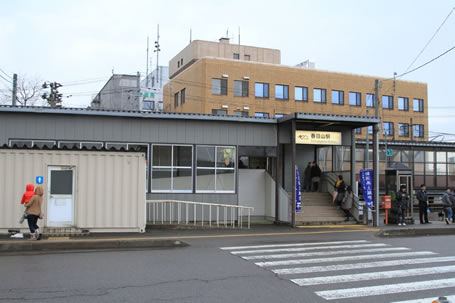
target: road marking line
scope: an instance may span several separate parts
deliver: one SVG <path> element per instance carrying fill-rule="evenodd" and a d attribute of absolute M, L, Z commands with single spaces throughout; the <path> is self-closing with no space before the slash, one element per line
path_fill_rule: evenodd
<path fill-rule="evenodd" d="M 350 298 L 362 297 L 409 292 L 435 289 L 439 289 L 451 287 L 455 287 L 455 278 L 449 279 L 431 280 L 418 282 L 402 283 L 355 288 L 321 291 L 317 291 L 316 294 L 321 297 L 327 300 L 345 299 Z"/>
<path fill-rule="evenodd" d="M 441 262 L 450 262 L 455 261 L 455 257 L 431 257 L 429 258 L 410 259 L 404 260 L 380 261 L 374 262 L 362 263 L 346 264 L 342 264 L 323 266 L 304 267 L 279 269 L 271 270 L 275 273 L 281 275 L 298 274 L 319 272 L 336 271 L 342 270 L 359 269 L 373 268 L 377 267 L 394 266 L 408 265 L 415 264 L 434 263 Z M 425 252 L 429 254 L 433 252 Z"/>
<path fill-rule="evenodd" d="M 310 226 L 302 225 L 296 226 L 297 228 L 306 229 L 311 229 L 328 228 L 335 228 L 333 229 L 342 228 L 368 228 L 368 226 L 355 224 L 347 224 L 345 225 L 308 225 Z"/>
<path fill-rule="evenodd" d="M 352 261 L 370 259 L 378 258 L 378 259 L 398 257 L 409 256 L 420 256 L 433 255 L 438 254 L 430 251 L 429 251 L 425 251 L 421 252 L 407 252 L 403 253 L 383 254 L 373 254 L 350 256 L 335 257 L 327 258 L 305 259 L 290 260 L 276 261 L 270 261 L 260 262 L 254 263 L 258 266 L 262 267 L 283 266 L 304 264 L 313 263 L 322 263 L 344 261 Z"/>
<path fill-rule="evenodd" d="M 374 248 L 368 249 L 346 250 L 333 251 L 317 252 L 304 253 L 282 254 L 265 255 L 249 256 L 240 257 L 246 260 L 269 259 L 282 259 L 286 258 L 309 257 L 318 256 L 331 255 L 354 254 L 360 253 L 375 252 L 382 252 L 397 251 L 410 250 L 409 248 L 401 247 L 392 247 L 390 248 Z"/>
<path fill-rule="evenodd" d="M 368 243 L 371 241 L 363 240 L 354 240 L 352 241 L 339 241 L 319 242 L 301 243 L 279 244 L 267 245 L 245 246 L 222 247 L 219 249 L 226 250 L 235 250 L 261 248 L 285 247 L 307 246 L 321 245 L 338 244 L 343 244 L 364 243 Z"/>
<path fill-rule="evenodd" d="M 364 281 L 395 278 L 402 277 L 418 276 L 434 274 L 438 274 L 455 272 L 455 264 L 450 266 L 444 266 L 429 268 L 419 268 L 399 270 L 390 271 L 374 272 L 362 273 L 358 274 L 340 275 L 320 277 L 309 278 L 295 279 L 290 280 L 300 286 L 318 285 L 325 284 L 343 283 L 348 282 Z"/>
<path fill-rule="evenodd" d="M 263 253 L 286 252 L 306 251 L 313 250 L 334 249 L 347 248 L 351 248 L 374 247 L 381 247 L 390 246 L 390 245 L 382 243 L 375 243 L 371 244 L 363 244 L 345 245 L 323 246 L 310 247 L 298 248 L 288 248 L 270 249 L 256 250 L 236 251 L 232 251 L 231 254 L 239 255 L 242 254 Z"/>
<path fill-rule="evenodd" d="M 438 299 L 437 297 L 433 297 L 431 298 L 425 298 L 413 300 L 400 301 L 390 302 L 391 303 L 430 303 Z M 450 302 L 455 301 L 455 295 L 451 295 L 449 296 L 443 296 L 449 300 Z"/>

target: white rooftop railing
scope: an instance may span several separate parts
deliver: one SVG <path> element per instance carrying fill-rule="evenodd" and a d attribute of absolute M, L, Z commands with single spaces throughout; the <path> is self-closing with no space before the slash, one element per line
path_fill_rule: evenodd
<path fill-rule="evenodd" d="M 224 227 L 230 226 L 235 229 L 237 221 L 237 227 L 242 228 L 245 215 L 247 219 L 247 228 L 250 229 L 250 224 L 251 214 L 254 208 L 245 206 L 196 202 L 173 200 L 147 200 L 146 203 L 147 224 L 183 224 L 187 225 L 191 224 L 195 226 L 204 226 L 204 224 L 209 226 Z"/>

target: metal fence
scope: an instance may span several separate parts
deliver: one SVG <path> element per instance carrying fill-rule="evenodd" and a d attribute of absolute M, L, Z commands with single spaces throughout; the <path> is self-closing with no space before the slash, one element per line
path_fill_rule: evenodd
<path fill-rule="evenodd" d="M 250 207 L 234 205 L 218 204 L 172 200 L 146 200 L 147 206 L 146 212 L 147 216 L 147 224 L 164 224 L 177 225 L 181 224 L 199 226 L 204 226 L 229 227 L 233 228 L 238 227 L 243 228 L 244 219 L 246 218 L 247 228 L 250 228 L 250 220 L 251 214 L 254 208 Z"/>

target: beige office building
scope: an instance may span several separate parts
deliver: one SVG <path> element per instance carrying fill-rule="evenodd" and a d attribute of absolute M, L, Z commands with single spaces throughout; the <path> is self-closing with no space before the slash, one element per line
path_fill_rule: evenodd
<path fill-rule="evenodd" d="M 425 83 L 387 79 L 378 77 L 326 71 L 314 69 L 314 63 L 308 62 L 294 66 L 281 65 L 280 50 L 231 44 L 228 39 L 220 39 L 221 42 L 193 41 L 169 62 L 169 71 L 170 81 L 164 88 L 164 111 L 171 112 L 263 117 L 268 118 L 277 118 L 295 112 L 350 115 L 354 116 L 375 115 L 374 101 L 375 79 L 381 80 L 379 95 L 379 116 L 382 122 L 381 139 L 400 140 L 414 140 L 423 141 L 428 139 L 428 110 L 427 87 Z M 357 129 L 357 138 L 365 138 L 367 129 Z"/>

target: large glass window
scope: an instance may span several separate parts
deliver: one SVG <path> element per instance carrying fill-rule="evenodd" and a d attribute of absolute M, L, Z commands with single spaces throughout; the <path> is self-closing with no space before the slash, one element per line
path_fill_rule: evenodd
<path fill-rule="evenodd" d="M 322 103 L 326 103 L 326 89 L 314 88 L 313 91 L 313 98 L 314 102 Z"/>
<path fill-rule="evenodd" d="M 328 147 L 323 147 L 317 148 L 317 158 L 318 164 L 322 172 L 332 171 L 333 167 L 332 154 L 332 146 L 326 146 Z"/>
<path fill-rule="evenodd" d="M 382 104 L 384 109 L 393 109 L 393 96 L 389 96 L 385 95 L 382 98 Z"/>
<path fill-rule="evenodd" d="M 308 88 L 306 87 L 300 87 L 296 86 L 295 89 L 295 100 L 298 101 L 308 101 Z"/>
<path fill-rule="evenodd" d="M 398 124 L 399 130 L 399 136 L 402 137 L 409 137 L 409 124 L 405 123 L 400 123 Z"/>
<path fill-rule="evenodd" d="M 236 80 L 234 82 L 234 96 L 235 96 L 248 97 L 249 83 L 248 81 Z"/>
<path fill-rule="evenodd" d="M 350 92 L 349 95 L 349 104 L 353 106 L 361 106 L 361 93 L 357 92 Z"/>
<path fill-rule="evenodd" d="M 235 162 L 236 156 L 235 147 L 231 146 L 197 146 L 197 153 L 196 151 L 197 163 L 196 192 L 208 192 L 235 193 Z"/>
<path fill-rule="evenodd" d="M 336 146 L 335 149 L 336 150 L 335 157 L 335 171 L 349 171 L 351 168 L 351 148 L 348 146 Z"/>
<path fill-rule="evenodd" d="M 227 115 L 227 110 L 221 109 L 212 109 L 212 115 L 216 115 L 225 116 Z"/>
<path fill-rule="evenodd" d="M 176 145 L 152 145 L 152 192 L 192 192 L 193 183 L 192 172 L 193 151 L 192 146 Z"/>
<path fill-rule="evenodd" d="M 269 98 L 269 84 L 267 83 L 260 83 L 256 82 L 255 85 L 255 97 L 260 98 Z"/>
<path fill-rule="evenodd" d="M 344 105 L 344 92 L 342 91 L 336 90 L 332 90 L 332 104 Z"/>
<path fill-rule="evenodd" d="M 268 118 L 270 117 L 269 113 L 257 112 L 255 112 L 255 117 L 259 117 Z"/>
<path fill-rule="evenodd" d="M 212 94 L 215 95 L 227 95 L 227 80 L 225 79 L 219 79 L 216 78 L 212 79 Z"/>
<path fill-rule="evenodd" d="M 278 99 L 288 100 L 289 98 L 289 86 L 287 85 L 277 85 L 279 84 L 275 85 L 275 98 Z"/>
<path fill-rule="evenodd" d="M 409 107 L 409 99 L 405 97 L 399 97 L 398 100 L 398 109 L 402 111 L 408 111 Z"/>
<path fill-rule="evenodd" d="M 394 132 L 393 122 L 383 122 L 383 135 L 386 136 L 393 136 Z"/>
<path fill-rule="evenodd" d="M 420 124 L 414 124 L 413 127 L 413 137 L 418 138 L 423 138 L 424 136 L 424 125 Z"/>
<path fill-rule="evenodd" d="M 414 112 L 423 112 L 424 110 L 424 104 L 423 99 L 414 99 L 413 102 L 413 108 Z"/>
<path fill-rule="evenodd" d="M 374 94 L 366 94 L 366 106 L 369 107 L 374 107 L 375 101 L 374 102 L 375 96 Z"/>

